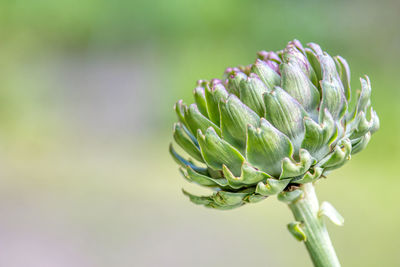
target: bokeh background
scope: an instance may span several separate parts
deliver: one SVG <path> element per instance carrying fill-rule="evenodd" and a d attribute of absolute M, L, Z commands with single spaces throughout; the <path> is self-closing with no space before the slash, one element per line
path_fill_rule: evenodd
<path fill-rule="evenodd" d="M 400 266 L 400 192 L 400 176 L 397 168 L 400 163 L 400 89 L 400 1 L 390 1 L 253 1 L 227 0 L 177 1 L 37 0 L 33 1 L 3 0 L 0 6 L 0 266 L 8 267 L 199 266 L 312 266 L 302 243 L 296 242 L 285 227 L 293 219 L 287 207 L 273 198 L 235 210 L 223 212 L 192 205 L 181 193 L 182 186 L 194 192 L 203 192 L 181 178 L 176 165 L 167 153 L 175 116 L 171 106 L 180 98 L 190 103 L 196 80 L 220 77 L 226 67 L 253 62 L 257 50 L 281 50 L 289 40 L 296 38 L 304 43 L 317 42 L 332 55 L 341 54 L 351 65 L 353 91 L 360 88 L 358 77 L 368 73 L 373 84 L 373 104 L 381 119 L 381 130 L 374 135 L 368 148 L 318 185 L 319 199 L 332 202 L 347 220 L 342 228 L 328 224 L 336 250 L 344 266 Z"/>

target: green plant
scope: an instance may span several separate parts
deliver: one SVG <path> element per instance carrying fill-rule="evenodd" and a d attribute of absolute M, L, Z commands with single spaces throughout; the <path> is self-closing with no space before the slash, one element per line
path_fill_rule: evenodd
<path fill-rule="evenodd" d="M 340 266 L 321 216 L 326 215 L 339 225 L 344 220 L 329 203 L 325 202 L 320 206 L 314 191 L 314 183 L 334 169 L 339 168 L 349 160 L 351 156 L 365 148 L 371 136 L 379 127 L 379 120 L 370 103 L 371 88 L 369 77 L 361 78 L 361 90 L 358 95 L 354 108 L 349 108 L 351 91 L 350 86 L 350 70 L 346 60 L 339 56 L 331 57 L 316 44 L 312 43 L 305 49 L 298 40 L 294 40 L 288 44 L 284 50 L 276 52 L 258 52 L 258 58 L 253 65 L 227 68 L 223 80 L 199 81 L 194 91 L 195 103 L 188 106 L 179 101 L 175 107 L 179 122 L 174 125 L 174 138 L 177 144 L 195 160 L 186 159 L 180 155 L 170 145 L 170 151 L 173 157 L 181 166 L 180 171 L 187 180 L 212 189 L 214 193 L 208 196 L 196 196 L 183 191 L 194 203 L 217 209 L 232 209 L 248 203 L 254 203 L 273 195 L 278 195 L 278 199 L 288 204 L 294 215 L 296 221 L 287 225 L 290 232 L 299 240 L 304 241 L 315 266 Z"/>

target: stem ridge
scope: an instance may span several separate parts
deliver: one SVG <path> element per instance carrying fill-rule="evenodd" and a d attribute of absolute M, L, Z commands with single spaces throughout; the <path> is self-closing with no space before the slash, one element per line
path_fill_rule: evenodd
<path fill-rule="evenodd" d="M 339 267 L 341 266 L 337 257 L 326 227 L 322 219 L 319 215 L 319 205 L 312 182 L 302 185 L 302 189 L 304 193 L 302 198 L 300 198 L 288 204 L 296 220 L 302 224 L 302 228 L 306 236 L 305 245 L 313 262 L 315 267 Z"/>

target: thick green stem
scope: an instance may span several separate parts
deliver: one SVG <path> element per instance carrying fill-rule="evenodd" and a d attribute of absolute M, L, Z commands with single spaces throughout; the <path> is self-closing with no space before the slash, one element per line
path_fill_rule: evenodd
<path fill-rule="evenodd" d="M 289 202 L 289 207 L 293 213 L 296 220 L 301 223 L 301 227 L 304 232 L 306 237 L 305 244 L 308 251 L 313 262 L 316 267 L 340 267 L 340 264 L 333 247 L 326 227 L 322 219 L 318 213 L 319 211 L 319 204 L 312 183 L 308 183 L 302 186 L 304 193 L 303 197 L 290 203 Z"/>

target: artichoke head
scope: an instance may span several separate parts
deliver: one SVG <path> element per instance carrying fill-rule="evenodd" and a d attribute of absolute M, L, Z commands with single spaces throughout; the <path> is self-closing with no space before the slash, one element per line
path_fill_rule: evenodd
<path fill-rule="evenodd" d="M 285 49 L 277 52 L 260 52 L 254 64 L 227 69 L 222 79 L 216 79 L 209 81 L 200 80 L 193 92 L 195 103 L 186 106 L 181 100 L 176 103 L 175 110 L 179 121 L 174 126 L 173 140 L 191 157 L 187 158 L 177 153 L 171 144 L 170 151 L 176 162 L 181 165 L 180 171 L 187 180 L 212 189 L 214 193 L 209 196 L 196 196 L 184 191 L 192 202 L 219 209 L 230 209 L 258 201 L 275 194 L 287 195 L 302 184 L 316 181 L 332 170 L 340 167 L 350 159 L 351 155 L 357 153 L 366 147 L 372 134 L 379 129 L 379 120 L 370 103 L 371 87 L 369 77 L 361 78 L 361 86 L 354 108 L 349 108 L 351 91 L 350 86 L 350 70 L 346 60 L 339 56 L 333 57 L 322 51 L 319 45 L 311 42 L 305 49 L 299 41 L 295 40 L 288 43 Z"/>

